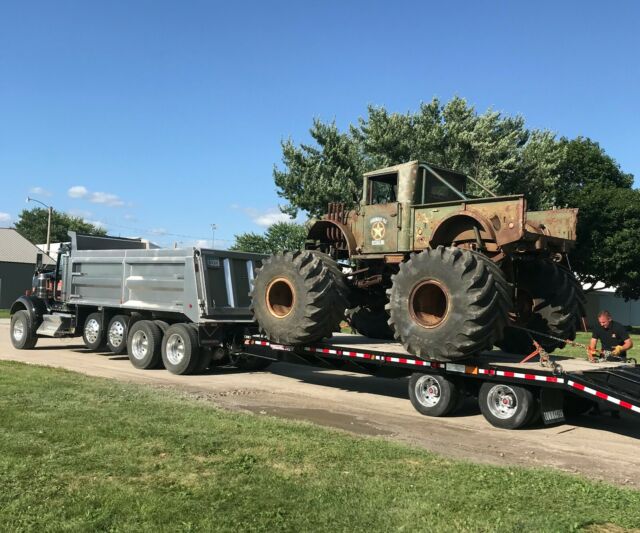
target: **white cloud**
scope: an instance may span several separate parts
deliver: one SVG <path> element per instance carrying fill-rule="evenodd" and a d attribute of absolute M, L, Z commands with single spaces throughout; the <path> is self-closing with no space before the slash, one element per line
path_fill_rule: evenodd
<path fill-rule="evenodd" d="M 29 190 L 30 193 L 48 197 L 52 195 L 52 193 L 41 187 L 37 186 L 35 187 L 31 187 Z"/>
<path fill-rule="evenodd" d="M 94 192 L 90 194 L 89 199 L 90 202 L 100 204 L 104 204 L 111 207 L 121 207 L 125 205 L 124 201 L 120 199 L 117 195 L 109 193 L 101 192 Z"/>
<path fill-rule="evenodd" d="M 78 209 L 72 209 L 68 211 L 68 213 L 73 216 L 82 218 L 84 219 L 89 218 L 93 216 L 93 213 L 90 211 Z"/>
<path fill-rule="evenodd" d="M 0 223 L 6 223 L 10 221 L 12 217 L 11 216 L 9 213 L 1 212 L 0 213 Z"/>
<path fill-rule="evenodd" d="M 154 235 L 162 236 L 167 234 L 168 232 L 166 229 L 162 228 L 155 228 L 150 230 L 150 233 Z"/>
<path fill-rule="evenodd" d="M 84 221 L 95 226 L 99 228 L 106 229 L 106 225 L 107 226 L 104 222 L 97 220 L 92 220 L 84 219 Z"/>
<path fill-rule="evenodd" d="M 279 222 L 293 222 L 294 220 L 288 215 L 275 208 L 271 208 L 264 210 L 260 210 L 248 207 L 242 207 L 236 204 L 229 206 L 233 209 L 237 209 L 242 211 L 256 224 L 263 227 L 268 227 Z"/>
<path fill-rule="evenodd" d="M 88 192 L 87 188 L 83 186 L 74 186 L 68 189 L 68 196 L 72 198 L 83 198 L 87 196 Z"/>
<path fill-rule="evenodd" d="M 137 219 L 134 215 L 130 214 L 124 214 L 123 217 L 125 220 L 132 221 L 136 221 Z"/>
<path fill-rule="evenodd" d="M 125 202 L 118 196 L 114 194 L 105 192 L 91 192 L 84 186 L 79 185 L 69 188 L 67 193 L 69 197 L 78 199 L 81 198 L 87 199 L 93 203 L 106 205 L 110 207 L 121 207 L 125 205 Z"/>

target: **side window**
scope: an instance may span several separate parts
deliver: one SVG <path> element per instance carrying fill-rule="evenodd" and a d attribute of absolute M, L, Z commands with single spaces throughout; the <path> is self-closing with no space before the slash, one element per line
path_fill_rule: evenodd
<path fill-rule="evenodd" d="M 397 173 L 392 174 L 372 177 L 369 180 L 368 205 L 393 203 L 397 201 Z"/>

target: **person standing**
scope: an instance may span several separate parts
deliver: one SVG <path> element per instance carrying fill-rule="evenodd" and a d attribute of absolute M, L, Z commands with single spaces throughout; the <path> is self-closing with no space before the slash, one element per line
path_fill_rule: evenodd
<path fill-rule="evenodd" d="M 598 324 L 593 328 L 592 337 L 590 343 L 590 349 L 591 353 L 595 353 L 599 339 L 603 350 L 611 352 L 615 356 L 626 360 L 627 351 L 633 347 L 633 342 L 626 328 L 621 324 L 613 320 L 609 311 L 603 310 L 598 315 Z"/>

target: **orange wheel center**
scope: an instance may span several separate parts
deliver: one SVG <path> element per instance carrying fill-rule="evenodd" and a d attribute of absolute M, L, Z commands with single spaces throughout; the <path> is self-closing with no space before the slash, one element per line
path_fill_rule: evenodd
<path fill-rule="evenodd" d="M 449 301 L 448 294 L 444 287 L 438 282 L 434 280 L 426 280 L 415 286 L 410 295 L 409 300 L 409 311 L 413 319 L 424 328 L 434 328 L 441 324 L 446 318 L 449 311 Z"/>
<path fill-rule="evenodd" d="M 270 313 L 277 318 L 284 318 L 290 314 L 295 304 L 295 293 L 292 285 L 286 278 L 276 278 L 270 282 L 266 290 L 266 301 L 267 307 Z"/>

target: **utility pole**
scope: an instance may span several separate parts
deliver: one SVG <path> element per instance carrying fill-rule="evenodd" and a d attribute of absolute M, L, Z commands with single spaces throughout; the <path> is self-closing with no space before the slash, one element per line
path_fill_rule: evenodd
<path fill-rule="evenodd" d="M 215 230 L 217 229 L 217 225 L 215 223 L 211 223 L 213 224 L 210 224 L 212 231 L 212 249 L 216 248 L 215 247 Z"/>
<path fill-rule="evenodd" d="M 50 248 L 51 226 L 53 208 L 50 206 L 34 198 L 28 197 L 26 202 L 36 202 L 44 206 L 48 211 L 47 235 L 46 242 L 46 254 L 50 256 Z"/>

